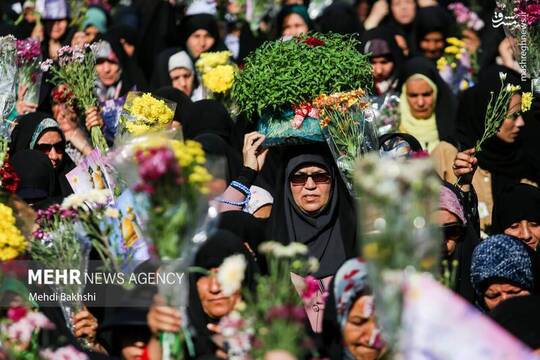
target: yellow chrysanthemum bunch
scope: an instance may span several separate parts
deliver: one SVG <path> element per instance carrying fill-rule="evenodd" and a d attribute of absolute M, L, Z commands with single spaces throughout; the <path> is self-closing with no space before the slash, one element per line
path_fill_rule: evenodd
<path fill-rule="evenodd" d="M 231 89 L 234 81 L 234 77 L 236 69 L 233 65 L 220 65 L 216 67 L 203 74 L 203 83 L 205 87 L 214 93 L 225 93 Z"/>
<path fill-rule="evenodd" d="M 27 247 L 27 243 L 20 230 L 16 226 L 16 220 L 12 208 L 0 203 L 0 261 L 5 261 L 13 259 L 22 254 Z"/>
<path fill-rule="evenodd" d="M 177 159 L 182 172 L 187 174 L 188 183 L 198 188 L 201 193 L 206 194 L 209 190 L 207 187 L 208 182 L 212 179 L 212 177 L 204 165 L 206 162 L 205 154 L 201 144 L 195 141 L 187 140 L 184 142 L 176 140 L 170 140 L 170 147 L 174 153 Z"/>
<path fill-rule="evenodd" d="M 199 59 L 196 63 L 197 70 L 201 73 L 204 74 L 216 67 L 220 65 L 224 65 L 228 64 L 232 55 L 231 51 L 223 51 L 219 52 L 212 52 L 202 53 Z"/>
<path fill-rule="evenodd" d="M 525 112 L 531 109 L 533 97 L 531 92 L 525 92 L 522 94 L 521 107 L 521 111 L 524 112 Z"/>
<path fill-rule="evenodd" d="M 134 118 L 130 119 L 124 119 L 124 125 L 129 133 L 136 135 L 143 134 L 151 130 L 161 130 L 165 128 L 172 122 L 174 115 L 173 111 L 164 100 L 156 99 L 148 93 L 146 93 L 141 96 L 135 97 L 124 109 Z"/>

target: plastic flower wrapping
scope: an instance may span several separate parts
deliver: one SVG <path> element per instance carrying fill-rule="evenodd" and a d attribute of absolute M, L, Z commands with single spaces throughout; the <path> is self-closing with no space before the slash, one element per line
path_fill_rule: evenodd
<path fill-rule="evenodd" d="M 136 137 L 126 141 L 109 155 L 114 166 L 125 183 L 131 184 L 136 198 L 135 203 L 141 211 L 141 226 L 153 255 L 166 262 L 159 268 L 162 272 L 182 272 L 187 271 L 193 260 L 196 250 L 205 241 L 217 218 L 217 210 L 209 204 L 207 196 L 209 189 L 207 185 L 212 178 L 206 167 L 207 160 L 201 145 L 194 141 L 181 141 L 174 138 L 175 131 L 160 133 L 151 133 L 141 137 Z M 179 345 L 185 341 L 189 351 L 190 347 L 189 321 L 187 320 L 182 323 L 183 330 L 178 334 L 162 333 L 161 340 L 165 358 L 182 358 L 183 347 Z M 185 314 L 189 291 L 188 282 L 182 282 L 180 286 L 163 284 L 158 289 L 168 305 L 178 307 L 183 314 L 182 319 L 188 319 Z"/>
<path fill-rule="evenodd" d="M 96 43 L 91 45 L 86 45 L 82 48 L 65 46 L 58 50 L 58 60 L 55 64 L 50 58 L 42 62 L 40 66 L 42 71 L 51 73 L 51 81 L 56 86 L 65 85 L 69 91 L 73 93 L 73 98 L 81 109 L 85 111 L 97 106 L 97 99 L 94 92 L 94 88 L 97 77 L 95 70 L 96 61 L 94 53 L 103 43 Z M 94 126 L 91 130 L 91 136 L 92 144 L 104 153 L 108 150 L 108 146 L 102 132 L 100 127 Z"/>
<path fill-rule="evenodd" d="M 41 80 L 42 74 L 40 70 L 41 52 L 40 42 L 29 37 L 28 39 L 16 41 L 17 53 L 17 64 L 19 69 L 18 76 L 18 83 L 20 88 L 26 89 L 24 97 L 24 101 L 36 104 L 39 104 L 39 99 Z"/>
<path fill-rule="evenodd" d="M 31 237 L 32 225 L 34 218 L 34 213 L 24 202 L 13 195 L 2 193 L 0 195 L 0 262 L 15 259 L 26 252 L 29 244 L 28 240 Z"/>
<path fill-rule="evenodd" d="M 399 126 L 400 116 L 399 106 L 400 96 L 394 93 L 389 93 L 382 100 L 377 97 L 372 96 L 370 103 L 370 110 L 373 115 L 375 127 L 376 127 L 378 136 L 398 131 Z"/>
<path fill-rule="evenodd" d="M 17 90 L 16 92 L 17 68 L 16 39 L 11 35 L 0 37 L 0 120 L 5 120 L 15 107 Z"/>
<path fill-rule="evenodd" d="M 532 89 L 533 93 L 540 93 L 540 5 L 531 1 L 523 0 L 496 0 L 497 8 L 493 20 L 493 26 L 499 27 L 502 23 L 505 32 L 511 43 L 515 59 L 519 64 L 522 70 L 526 70 L 526 76 L 532 80 Z"/>
<path fill-rule="evenodd" d="M 233 105 L 230 93 L 233 86 L 236 74 L 238 70 L 237 66 L 232 61 L 232 53 L 229 51 L 222 51 L 220 52 L 210 52 L 202 54 L 196 64 L 197 69 L 202 79 L 202 84 L 209 98 L 213 98 L 223 103 L 226 108 L 231 109 Z"/>
<path fill-rule="evenodd" d="M 119 125 L 120 134 L 130 134 L 134 136 L 142 135 L 149 132 L 154 132 L 164 130 L 170 125 L 173 120 L 175 111 L 177 104 L 173 102 L 155 97 L 148 93 L 134 92 L 130 92 L 127 96 L 126 101 L 120 114 Z"/>
<path fill-rule="evenodd" d="M 388 343 L 392 344 L 396 343 L 400 326 L 403 299 L 401 289 L 406 270 L 437 274 L 439 266 L 439 256 L 442 242 L 441 235 L 436 226 L 430 222 L 431 214 L 438 209 L 440 182 L 429 158 L 406 160 L 381 159 L 375 154 L 371 154 L 358 161 L 355 176 L 355 184 L 358 195 L 359 215 L 359 223 L 361 227 L 361 255 L 367 260 L 370 283 L 373 284 L 375 300 L 384 335 Z"/>
<path fill-rule="evenodd" d="M 33 238 L 30 243 L 30 254 L 33 260 L 41 264 L 42 268 L 62 271 L 79 270 L 82 275 L 87 271 L 91 245 L 87 238 L 79 236 L 76 225 L 77 219 L 77 212 L 72 209 L 62 208 L 58 203 L 44 210 L 39 210 L 37 214 L 36 223 L 38 227 L 33 234 Z M 83 309 L 83 304 L 80 300 L 85 290 L 84 283 L 70 282 L 70 283 L 54 285 L 54 291 L 72 295 L 73 300 L 61 301 L 60 305 L 68 328 L 73 332 L 72 316 Z M 81 345 L 88 346 L 84 339 L 80 339 Z"/>
<path fill-rule="evenodd" d="M 368 115 L 369 101 L 363 89 L 353 90 L 353 91 L 320 96 L 313 101 L 313 105 L 317 107 L 319 113 L 321 129 L 349 191 L 353 192 L 353 176 L 356 159 L 369 152 L 378 150 L 378 139 L 371 112 Z"/>
<path fill-rule="evenodd" d="M 449 46 L 445 47 L 443 56 L 437 61 L 437 68 L 442 78 L 450 87 L 453 93 L 457 94 L 461 91 L 465 90 L 470 87 L 474 86 L 474 79 L 478 69 L 476 54 L 471 54 L 466 50 L 464 41 L 454 37 L 446 38 L 447 45 Z"/>

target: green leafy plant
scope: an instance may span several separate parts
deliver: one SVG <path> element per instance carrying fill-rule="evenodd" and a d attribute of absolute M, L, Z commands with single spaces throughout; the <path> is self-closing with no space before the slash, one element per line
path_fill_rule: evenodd
<path fill-rule="evenodd" d="M 358 52 L 359 42 L 355 36 L 348 35 L 311 33 L 287 40 L 268 42 L 264 44 L 247 58 L 243 70 L 236 75 L 232 91 L 232 96 L 235 100 L 239 111 L 248 115 L 261 114 L 263 110 L 277 110 L 287 105 L 296 104 L 311 100 L 319 95 L 351 90 L 359 88 L 368 89 L 372 87 L 372 78 L 371 67 L 367 56 Z"/>

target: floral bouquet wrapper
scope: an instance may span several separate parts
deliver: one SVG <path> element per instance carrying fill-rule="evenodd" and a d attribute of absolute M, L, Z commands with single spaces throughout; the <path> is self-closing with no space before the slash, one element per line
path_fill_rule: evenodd
<path fill-rule="evenodd" d="M 400 117 L 399 110 L 399 105 L 400 99 L 398 94 L 394 93 L 390 93 L 382 99 L 372 97 L 370 103 L 370 110 L 374 117 L 374 124 L 376 128 L 378 137 L 379 136 L 398 131 L 399 126 L 399 121 Z"/>
<path fill-rule="evenodd" d="M 41 52 L 40 42 L 31 38 L 23 40 L 17 40 L 16 44 L 17 48 L 17 63 L 19 68 L 18 79 L 19 87 L 23 87 L 27 89 L 24 96 L 24 101 L 27 102 L 37 104 L 39 103 L 40 90 L 42 74 L 40 70 Z"/>
<path fill-rule="evenodd" d="M 302 105 L 288 107 L 280 111 L 264 111 L 257 125 L 257 131 L 266 136 L 266 138 L 262 146 L 267 147 L 286 145 L 294 145 L 325 141 L 319 122 L 319 114 L 316 108 L 310 104 L 302 104 Z"/>
<path fill-rule="evenodd" d="M 174 118 L 174 114 L 176 109 L 177 104 L 168 100 L 157 98 L 148 93 L 136 92 L 129 92 L 120 115 L 118 127 L 119 134 L 128 134 L 136 136 L 151 132 L 164 130 L 169 127 Z"/>
<path fill-rule="evenodd" d="M 406 271 L 428 272 L 434 274 L 438 272 L 442 240 L 438 227 L 430 223 L 431 214 L 437 210 L 440 183 L 429 158 L 406 160 L 381 159 L 375 154 L 370 154 L 359 161 L 356 169 L 355 178 L 356 189 L 359 196 L 359 217 L 361 229 L 361 254 L 368 262 L 369 276 L 373 285 L 376 304 L 385 336 L 389 343 L 395 342 L 401 321 L 402 305 L 403 301 L 402 294 L 403 278 Z"/>
<path fill-rule="evenodd" d="M 13 110 L 15 106 L 17 93 L 16 89 L 17 71 L 16 39 L 11 35 L 0 37 L 0 120 L 6 119 Z"/>
<path fill-rule="evenodd" d="M 321 129 L 344 181 L 352 194 L 353 190 L 353 180 L 355 164 L 357 158 L 369 152 L 378 150 L 378 138 L 373 119 L 373 115 L 369 109 L 369 101 L 362 89 L 352 91 L 321 96 L 313 101 L 319 111 Z"/>

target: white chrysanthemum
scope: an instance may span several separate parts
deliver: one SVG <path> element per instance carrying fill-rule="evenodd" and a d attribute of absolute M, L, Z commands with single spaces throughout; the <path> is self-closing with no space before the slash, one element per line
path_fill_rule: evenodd
<path fill-rule="evenodd" d="M 233 255 L 226 258 L 221 265 L 217 273 L 217 278 L 221 286 L 221 290 L 225 296 L 230 296 L 240 289 L 243 280 L 245 275 L 245 271 L 247 264 L 244 255 Z"/>
<path fill-rule="evenodd" d="M 84 203 L 84 197 L 79 194 L 73 194 L 67 197 L 66 197 L 62 203 L 61 207 L 65 209 L 76 209 L 81 207 Z"/>
<path fill-rule="evenodd" d="M 111 218 L 118 218 L 119 216 L 119 210 L 115 208 L 108 207 L 105 211 L 105 216 Z"/>
<path fill-rule="evenodd" d="M 281 246 L 283 246 L 277 242 L 273 241 L 268 241 L 261 244 L 260 244 L 258 249 L 260 253 L 267 254 L 273 254 L 275 251 L 276 247 Z"/>
<path fill-rule="evenodd" d="M 108 202 L 110 194 L 110 190 L 104 189 L 102 190 L 92 190 L 83 194 L 73 194 L 64 199 L 62 204 L 62 208 L 69 209 L 88 209 L 88 204 L 97 205 L 106 205 Z"/>
<path fill-rule="evenodd" d="M 314 257 L 309 257 L 308 260 L 308 269 L 310 273 L 314 273 L 318 270 L 320 265 L 318 259 Z"/>

